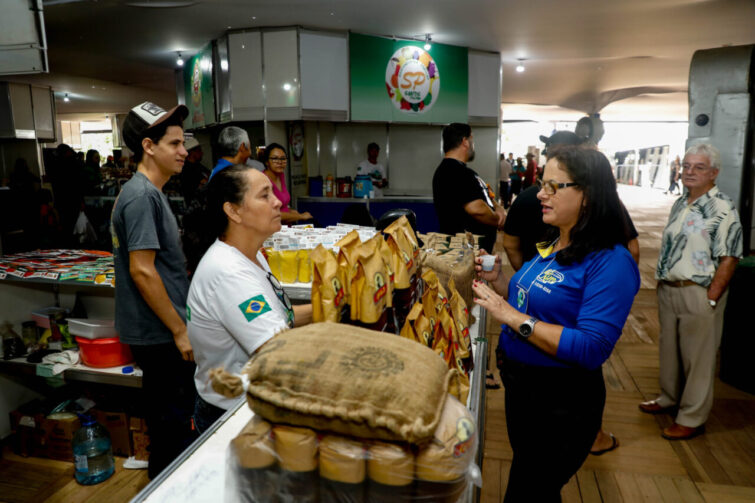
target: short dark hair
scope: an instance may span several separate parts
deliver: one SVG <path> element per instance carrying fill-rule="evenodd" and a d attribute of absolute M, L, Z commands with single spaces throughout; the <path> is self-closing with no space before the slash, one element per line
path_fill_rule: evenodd
<path fill-rule="evenodd" d="M 549 149 L 548 160 L 555 159 L 577 185 L 576 189 L 583 193 L 584 200 L 577 222 L 570 232 L 570 245 L 557 253 L 557 263 L 564 265 L 582 261 L 589 253 L 603 249 L 610 249 L 617 245 L 627 246 L 629 238 L 629 223 L 626 218 L 626 214 L 617 193 L 616 183 L 608 159 L 599 151 L 583 146 L 561 145 Z M 555 240 L 559 234 L 558 228 L 552 226 L 546 233 L 546 240 Z"/>
<path fill-rule="evenodd" d="M 171 126 L 179 126 L 183 129 L 183 121 L 180 114 L 173 114 L 170 118 L 144 131 L 143 137 L 139 139 L 138 146 L 132 157 L 135 163 L 138 164 L 141 162 L 144 152 L 140 142 L 145 138 L 150 138 L 156 145 L 166 133 L 167 129 Z"/>
<path fill-rule="evenodd" d="M 380 146 L 376 143 L 374 142 L 372 142 L 367 145 L 367 150 L 369 153 L 369 150 L 374 149 L 380 150 Z"/>
<path fill-rule="evenodd" d="M 260 160 L 263 164 L 267 164 L 271 152 L 275 149 L 279 149 L 288 155 L 286 149 L 281 144 L 277 143 L 271 143 L 266 146 Z"/>
<path fill-rule="evenodd" d="M 461 145 L 464 139 L 471 136 L 471 128 L 468 124 L 462 123 L 452 123 L 443 128 L 442 134 L 443 148 L 443 152 L 446 153 L 456 148 Z"/>

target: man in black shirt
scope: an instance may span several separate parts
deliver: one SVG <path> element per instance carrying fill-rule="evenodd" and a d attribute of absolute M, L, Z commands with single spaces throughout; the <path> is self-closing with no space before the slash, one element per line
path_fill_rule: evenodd
<path fill-rule="evenodd" d="M 442 133 L 444 158 L 436 170 L 433 179 L 433 195 L 435 210 L 439 220 L 440 232 L 451 235 L 466 231 L 483 236 L 480 242 L 480 247 L 491 253 L 496 240 L 497 230 L 502 226 L 506 216 L 505 210 L 492 199 L 488 191 L 486 183 L 466 164 L 474 159 L 474 145 L 471 128 L 468 124 L 452 123 L 444 128 Z"/>

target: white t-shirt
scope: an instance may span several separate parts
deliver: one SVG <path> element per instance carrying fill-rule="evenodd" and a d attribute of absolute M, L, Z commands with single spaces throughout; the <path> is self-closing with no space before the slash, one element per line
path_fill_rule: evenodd
<path fill-rule="evenodd" d="M 187 328 L 196 363 L 195 383 L 198 394 L 207 402 L 224 409 L 228 409 L 237 402 L 239 398 L 226 398 L 214 391 L 208 379 L 209 370 L 222 366 L 227 372 L 238 374 L 253 352 L 278 332 L 288 327 L 286 308 L 277 296 L 267 276 L 270 269 L 262 253 L 257 252 L 257 259 L 263 268 L 257 266 L 237 249 L 217 239 L 201 260 L 192 279 L 187 300 Z"/>
<path fill-rule="evenodd" d="M 358 166 L 357 171 L 357 175 L 368 175 L 371 177 L 375 197 L 382 197 L 383 193 L 382 189 L 375 186 L 375 182 L 386 179 L 385 169 L 381 163 L 373 164 L 368 161 L 370 160 L 363 160 Z"/>

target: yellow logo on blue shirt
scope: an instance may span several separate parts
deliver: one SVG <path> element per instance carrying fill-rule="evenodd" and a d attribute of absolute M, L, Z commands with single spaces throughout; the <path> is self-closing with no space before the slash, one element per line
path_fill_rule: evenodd
<path fill-rule="evenodd" d="M 259 295 L 244 301 L 238 306 L 248 322 L 251 322 L 259 316 L 267 312 L 271 311 L 269 304 L 265 299 L 263 295 Z"/>
<path fill-rule="evenodd" d="M 560 272 L 554 269 L 547 269 L 538 275 L 537 280 L 543 283 L 548 284 L 554 284 L 562 282 L 564 279 L 564 275 Z"/>

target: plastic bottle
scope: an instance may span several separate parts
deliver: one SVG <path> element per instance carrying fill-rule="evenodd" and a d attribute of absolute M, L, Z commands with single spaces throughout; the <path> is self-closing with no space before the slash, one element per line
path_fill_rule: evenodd
<path fill-rule="evenodd" d="M 99 483 L 109 478 L 114 472 L 114 461 L 110 436 L 107 430 L 90 416 L 80 415 L 82 427 L 75 432 L 73 439 L 73 450 L 75 465 L 75 478 L 81 485 L 91 485 Z"/>
<path fill-rule="evenodd" d="M 325 196 L 328 197 L 333 197 L 334 195 L 334 179 L 332 175 L 333 174 L 328 174 L 326 178 L 325 185 Z"/>

